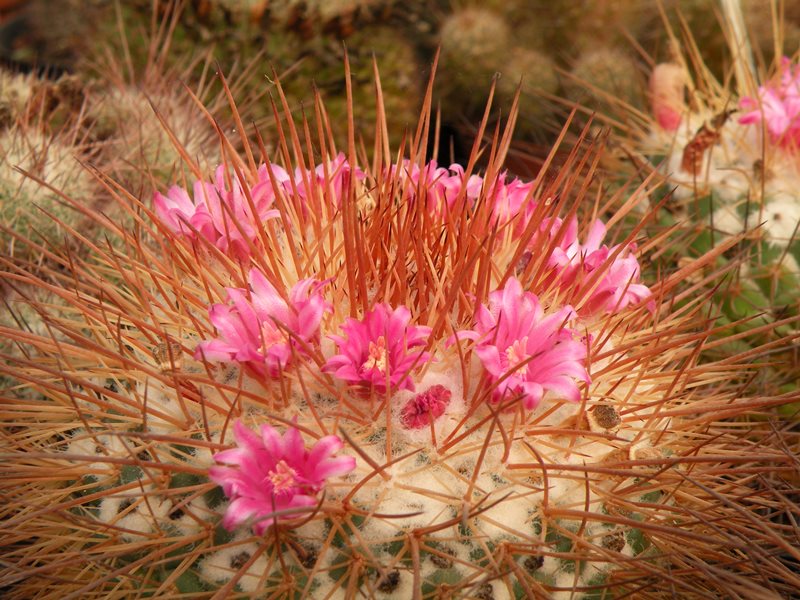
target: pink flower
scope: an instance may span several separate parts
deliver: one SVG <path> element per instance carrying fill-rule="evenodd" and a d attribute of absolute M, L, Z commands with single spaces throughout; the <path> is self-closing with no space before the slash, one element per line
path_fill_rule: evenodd
<path fill-rule="evenodd" d="M 166 197 L 156 191 L 154 198 L 154 206 L 158 217 L 174 233 L 195 241 L 198 234 L 223 252 L 240 260 L 246 260 L 250 255 L 250 245 L 256 243 L 260 225 L 263 221 L 279 216 L 278 211 L 270 208 L 274 200 L 274 191 L 264 165 L 259 171 L 259 182 L 248 190 L 252 201 L 252 208 L 238 179 L 231 177 L 229 190 L 224 167 L 220 166 L 216 170 L 214 183 L 195 181 L 192 199 L 184 189 L 177 186 L 170 188 Z M 289 178 L 282 168 L 273 166 L 273 173 L 281 182 Z"/>
<path fill-rule="evenodd" d="M 292 426 L 282 436 L 270 425 L 262 424 L 260 437 L 237 420 L 234 424 L 234 434 L 238 447 L 222 451 L 213 456 L 216 461 L 233 466 L 214 466 L 209 469 L 209 478 L 222 487 L 225 494 L 231 501 L 221 522 L 228 531 L 252 520 L 255 535 L 262 535 L 274 521 L 298 518 L 303 514 L 272 515 L 279 511 L 314 507 L 317 503 L 316 496 L 329 478 L 346 474 L 355 468 L 355 458 L 351 456 L 332 457 L 344 445 L 338 436 L 332 435 L 319 439 L 310 450 L 306 448 L 300 432 Z"/>
<path fill-rule="evenodd" d="M 424 392 L 418 394 L 409 400 L 403 407 L 401 411 L 400 418 L 401 422 L 406 429 L 419 429 L 427 426 L 433 421 L 443 415 L 446 408 L 449 404 L 452 396 L 451 391 L 442 385 L 434 385 Z"/>
<path fill-rule="evenodd" d="M 409 373 L 430 359 L 430 354 L 421 350 L 411 350 L 425 346 L 431 331 L 430 327 L 409 325 L 411 317 L 409 310 L 403 305 L 392 310 L 388 304 L 380 303 L 368 312 L 361 321 L 350 318 L 341 326 L 347 337 L 330 336 L 336 343 L 340 352 L 327 361 L 324 370 L 354 386 L 359 386 L 366 391 L 373 389 L 379 393 L 386 393 L 388 388 L 414 390 L 414 386 Z"/>
<path fill-rule="evenodd" d="M 577 237 L 577 220 L 573 218 L 568 225 L 561 243 L 554 249 L 547 264 L 554 268 L 559 287 L 574 290 L 584 285 L 591 285 L 593 289 L 581 308 L 581 313 L 591 314 L 599 311 L 612 312 L 621 310 L 631 304 L 639 302 L 652 295 L 648 287 L 640 283 L 640 269 L 637 259 L 633 255 L 634 245 L 627 246 L 619 252 L 610 264 L 606 264 L 619 248 L 619 246 L 610 247 L 601 244 L 606 232 L 605 225 L 597 219 L 590 230 L 585 243 L 581 244 Z M 606 269 L 595 283 L 592 278 L 593 272 Z M 652 301 L 649 308 L 654 309 Z"/>
<path fill-rule="evenodd" d="M 306 179 L 310 187 L 306 188 L 302 170 L 298 167 L 295 171 L 294 177 L 299 196 L 303 201 L 303 206 L 305 208 L 315 189 L 319 189 L 318 194 L 337 208 L 341 207 L 341 202 L 349 184 L 351 173 L 359 182 L 367 176 L 359 167 L 352 168 L 344 154 L 340 152 L 337 156 L 325 165 L 321 164 L 311 171 L 306 171 Z M 324 179 L 327 167 L 328 180 Z"/>
<path fill-rule="evenodd" d="M 201 342 L 196 352 L 197 357 L 212 361 L 234 361 L 247 364 L 261 375 L 276 377 L 288 366 L 294 354 L 305 354 L 305 345 L 318 341 L 320 324 L 324 313 L 331 309 L 320 291 L 324 284 L 312 279 L 301 280 L 290 290 L 288 304 L 261 272 L 254 268 L 249 272 L 250 291 L 237 288 L 226 288 L 233 305 L 215 304 L 209 310 L 210 319 L 221 335 L 217 339 Z"/>
<path fill-rule="evenodd" d="M 194 239 L 197 231 L 200 235 L 212 241 L 216 238 L 216 231 L 211 223 L 205 199 L 216 192 L 212 185 L 204 182 L 197 181 L 194 185 L 194 197 L 190 198 L 186 190 L 178 186 L 172 186 L 169 190 L 166 197 L 158 192 L 154 193 L 154 205 L 158 218 L 174 233 Z"/>
<path fill-rule="evenodd" d="M 505 172 L 498 177 L 489 195 L 492 206 L 492 224 L 497 223 L 499 227 L 504 225 L 521 213 L 525 216 L 515 226 L 515 233 L 517 237 L 523 232 L 536 206 L 535 202 L 529 199 L 532 195 L 534 182 L 525 183 L 516 178 L 509 183 L 505 183 Z"/>
<path fill-rule="evenodd" d="M 495 403 L 520 394 L 526 409 L 533 409 L 539 404 L 545 391 L 551 391 L 558 397 L 577 402 L 580 397 L 577 381 L 590 382 L 585 365 L 587 355 L 585 345 L 576 340 L 574 333 L 565 323 L 576 316 L 572 307 L 565 307 L 546 317 L 536 295 L 523 291 L 520 282 L 514 278 L 510 278 L 503 289 L 490 292 L 488 306 L 480 305 L 476 314 L 476 330 L 457 332 L 457 338 L 477 340 L 475 350 L 491 380 L 497 384 L 493 396 Z"/>
<path fill-rule="evenodd" d="M 508 184 L 505 180 L 506 174 L 501 172 L 490 185 L 480 175 L 472 175 L 465 180 L 466 175 L 463 166 L 454 163 L 448 168 L 438 167 L 436 161 L 431 161 L 421 170 L 418 164 L 413 164 L 406 160 L 401 164 L 392 167 L 392 176 L 399 168 L 401 177 L 400 185 L 402 189 L 406 178 L 410 181 L 409 192 L 411 199 L 424 194 L 427 210 L 437 215 L 441 215 L 447 210 L 452 210 L 459 195 L 463 193 L 468 207 L 473 207 L 480 196 L 484 186 L 488 186 L 486 190 L 486 196 L 491 204 L 492 223 L 505 224 L 520 212 L 533 186 L 533 182 L 524 183 L 516 178 Z"/>
<path fill-rule="evenodd" d="M 452 208 L 462 188 L 464 172 L 460 165 L 452 165 L 450 169 L 439 167 L 435 161 L 430 162 L 421 170 L 418 164 L 405 160 L 401 163 L 392 167 L 390 173 L 392 177 L 399 169 L 400 177 L 399 187 L 404 190 L 405 186 L 411 200 L 423 195 L 426 202 L 426 209 L 433 214 L 440 215 Z M 477 181 L 477 189 L 480 190 L 480 181 Z M 473 189 L 476 182 L 471 178 Z"/>
<path fill-rule="evenodd" d="M 782 62 L 779 82 L 774 82 L 759 87 L 758 98 L 745 97 L 740 100 L 740 107 L 744 110 L 750 110 L 740 117 L 740 123 L 746 124 L 757 123 L 763 120 L 772 140 L 785 147 L 795 148 L 800 146 L 800 65 L 793 66 L 788 58 L 784 57 Z"/>

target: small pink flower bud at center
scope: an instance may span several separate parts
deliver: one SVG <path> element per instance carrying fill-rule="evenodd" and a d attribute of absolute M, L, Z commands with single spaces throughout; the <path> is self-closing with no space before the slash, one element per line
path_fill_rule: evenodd
<path fill-rule="evenodd" d="M 449 404 L 452 396 L 451 391 L 446 388 L 442 385 L 434 385 L 424 392 L 416 395 L 408 401 L 402 409 L 400 417 L 402 425 L 408 429 L 419 429 L 428 426 L 430 422 L 443 415 L 446 408 Z"/>

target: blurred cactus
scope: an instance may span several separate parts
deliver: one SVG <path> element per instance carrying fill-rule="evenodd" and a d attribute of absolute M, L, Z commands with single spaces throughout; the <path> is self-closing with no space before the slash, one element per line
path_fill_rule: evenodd
<path fill-rule="evenodd" d="M 571 77 L 565 87 L 569 98 L 594 110 L 607 110 L 613 104 L 643 108 L 645 98 L 642 90 L 644 79 L 636 62 L 629 53 L 608 47 L 602 47 L 584 52 L 576 59 L 570 73 Z"/>
<path fill-rule="evenodd" d="M 219 162 L 218 145 L 213 136 L 213 130 L 201 113 L 191 107 L 191 100 L 178 89 L 170 89 L 166 80 L 155 82 L 152 78 L 139 88 L 126 85 L 106 88 L 103 93 L 93 93 L 86 111 L 87 118 L 91 121 L 93 135 L 106 170 L 129 180 L 133 175 L 149 172 L 160 177 L 170 176 L 182 160 L 175 143 L 155 115 L 159 114 L 180 145 L 193 157 L 201 156 L 215 164 Z"/>
<path fill-rule="evenodd" d="M 4 128 L 10 125 L 25 112 L 34 93 L 35 81 L 34 76 L 13 73 L 0 69 L 0 128 Z"/>
<path fill-rule="evenodd" d="M 520 83 L 519 130 L 522 135 L 539 134 L 550 124 L 552 109 L 552 101 L 546 99 L 546 95 L 555 95 L 559 88 L 559 79 L 556 73 L 556 65 L 548 56 L 538 51 L 517 47 L 512 49 L 502 68 L 501 75 L 497 85 L 498 95 L 503 106 L 509 106 Z"/>
<path fill-rule="evenodd" d="M 692 256 L 701 256 L 724 243 L 730 247 L 728 255 L 738 250 L 747 257 L 718 298 L 723 313 L 722 324 L 746 320 L 737 326 L 737 331 L 746 331 L 799 314 L 800 305 L 794 292 L 800 283 L 797 261 L 800 257 L 797 228 L 800 223 L 800 208 L 796 196 L 800 175 L 792 158 L 779 149 L 768 147 L 765 155 L 758 127 L 696 105 L 700 101 L 695 96 L 694 109 L 673 102 L 673 113 L 677 118 L 657 118 L 646 147 L 675 187 L 672 211 L 698 226 L 692 242 L 682 250 Z M 653 105 L 657 117 L 664 98 L 657 85 L 653 85 Z M 777 327 L 765 333 L 772 338 L 790 333 L 791 328 Z M 710 98 L 718 107 L 728 103 L 724 98 Z M 738 236 L 742 239 L 732 248 L 729 241 Z M 675 217 L 665 214 L 661 221 L 672 222 Z M 657 78 L 666 67 L 659 66 L 654 74 Z M 680 80 L 691 81 L 686 72 Z M 727 262 L 725 257 L 719 256 L 720 265 Z"/>
<path fill-rule="evenodd" d="M 13 255 L 29 247 L 17 239 L 9 230 L 26 239 L 34 240 L 46 247 L 59 246 L 66 235 L 61 224 L 75 228 L 82 220 L 80 213 L 60 198 L 59 191 L 87 206 L 96 202 L 98 194 L 96 182 L 79 163 L 79 159 L 86 156 L 86 148 L 75 142 L 79 132 L 78 127 L 55 134 L 46 133 L 46 129 L 21 119 L 12 121 L 11 125 L 0 131 L 0 220 L 7 229 L 0 231 L 0 241 L 3 253 Z M 22 115 L 34 112 L 28 101 L 18 107 Z"/>
<path fill-rule="evenodd" d="M 661 53 L 670 46 L 656 3 L 640 2 L 543 1 L 467 2 L 462 3 L 383 0 L 190 0 L 175 20 L 169 57 L 185 65 L 200 47 L 223 65 L 238 63 L 239 72 L 249 70 L 238 96 L 244 104 L 250 98 L 258 108 L 250 113 L 261 124 L 273 117 L 265 98 L 265 80 L 272 77 L 272 65 L 280 75 L 292 107 L 309 106 L 314 98 L 307 80 L 312 77 L 328 99 L 333 121 L 343 121 L 344 92 L 341 75 L 334 67 L 341 59 L 343 39 L 351 55 L 366 58 L 374 49 L 385 83 L 385 102 L 397 109 L 388 112 L 390 136 L 398 142 L 421 100 L 418 86 L 392 85 L 396 73 L 398 83 L 428 66 L 439 43 L 442 48 L 442 118 L 448 135 L 463 135 L 485 104 L 487 81 L 499 72 L 498 109 L 506 112 L 518 80 L 523 79 L 519 135 L 543 142 L 545 133 L 555 133 L 566 109 L 541 99 L 559 90 L 550 69 L 572 71 L 584 84 L 565 77 L 563 93 L 589 110 L 606 110 L 609 101 L 642 104 L 639 69 L 631 62 L 632 39 L 646 52 Z M 104 3 L 84 4 L 69 0 L 50 3 L 34 0 L 28 8 L 18 10 L 5 29 L 16 40 L 11 57 L 31 56 L 35 62 L 86 72 L 84 66 L 98 57 L 98 47 L 127 35 L 129 53 L 117 45 L 114 55 L 129 56 L 134 68 L 148 62 L 149 48 L 138 43 L 138 33 L 150 26 L 153 5 L 165 23 L 176 15 L 169 1 L 137 0 L 119 4 L 124 31 L 120 31 L 115 9 Z M 668 0 L 663 7 L 679 40 L 682 35 L 682 20 L 697 34 L 705 61 L 721 77 L 726 66 L 727 41 L 719 20 L 718 0 Z M 800 10 L 786 5 L 786 16 L 773 20 L 771 0 L 749 0 L 742 3 L 745 21 L 766 63 L 774 56 L 772 22 L 782 23 L 787 50 L 796 47 Z M 204 75 L 201 60 L 185 80 L 192 88 Z M 369 115 L 368 89 L 356 102 L 358 115 Z M 51 14 L 58 14 L 57 27 L 47 26 Z M 238 69 L 227 68 L 232 77 Z"/>
<path fill-rule="evenodd" d="M 510 45 L 511 29 L 502 17 L 490 10 L 470 7 L 451 14 L 442 24 L 440 34 L 443 70 L 448 75 L 443 84 L 452 87 L 455 94 L 459 94 L 479 88 L 485 88 L 494 74 L 507 58 Z M 482 105 L 481 98 L 472 94 L 473 100 Z"/>
<path fill-rule="evenodd" d="M 111 4 L 102 0 L 25 0 L 21 2 L 10 2 L 11 13 L 4 19 L 0 20 L 0 60 L 24 65 L 29 68 L 58 72 L 70 71 L 90 47 L 98 25 L 108 18 L 112 18 Z"/>

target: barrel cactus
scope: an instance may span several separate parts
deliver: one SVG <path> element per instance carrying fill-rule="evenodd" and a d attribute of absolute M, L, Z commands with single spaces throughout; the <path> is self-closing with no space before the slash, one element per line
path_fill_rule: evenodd
<path fill-rule="evenodd" d="M 473 160 L 443 168 L 425 158 L 424 145 L 432 114 L 428 102 L 404 160 L 386 153 L 379 123 L 371 163 L 359 159 L 352 130 L 345 154 L 332 147 L 322 104 L 316 103 L 313 121 L 300 131 L 287 114 L 271 155 L 241 139 L 243 154 L 229 152 L 213 174 L 190 162 L 185 180 L 163 185 L 151 201 L 108 188 L 136 222 L 122 249 L 95 245 L 91 262 L 61 261 L 63 286 L 20 270 L 2 277 L 56 293 L 67 308 L 55 322 L 58 337 L 3 325 L 0 333 L 27 349 L 22 357 L 3 356 L 0 372 L 17 383 L 3 394 L 7 477 L 1 579 L 7 598 L 138 594 L 207 597 L 355 598 L 450 598 L 605 597 L 662 585 L 685 597 L 725 595 L 753 578 L 767 578 L 776 594 L 797 589 L 796 531 L 771 523 L 794 508 L 783 483 L 798 465 L 773 428 L 733 419 L 787 402 L 786 396 L 744 397 L 753 357 L 700 366 L 696 360 L 705 338 L 696 302 L 673 312 L 670 299 L 678 283 L 705 266 L 703 260 L 649 287 L 642 284 L 635 235 L 615 240 L 601 220 L 581 210 L 587 187 L 576 184 L 586 157 L 574 152 L 558 173 L 526 183 L 503 172 L 504 137 L 480 175 Z"/>

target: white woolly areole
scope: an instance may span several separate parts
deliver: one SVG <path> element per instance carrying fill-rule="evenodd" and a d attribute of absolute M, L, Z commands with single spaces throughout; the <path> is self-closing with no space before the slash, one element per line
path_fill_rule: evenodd
<path fill-rule="evenodd" d="M 254 542 L 243 542 L 246 537 L 241 534 L 234 537 L 232 541 L 219 551 L 210 554 L 200 562 L 200 573 L 208 581 L 218 583 L 227 582 L 242 569 L 237 563 L 245 564 L 249 559 L 244 556 L 252 557 L 259 549 Z M 252 593 L 264 588 L 261 581 L 265 580 L 268 564 L 262 553 L 244 573 L 238 580 L 237 584 L 246 592 Z"/>

